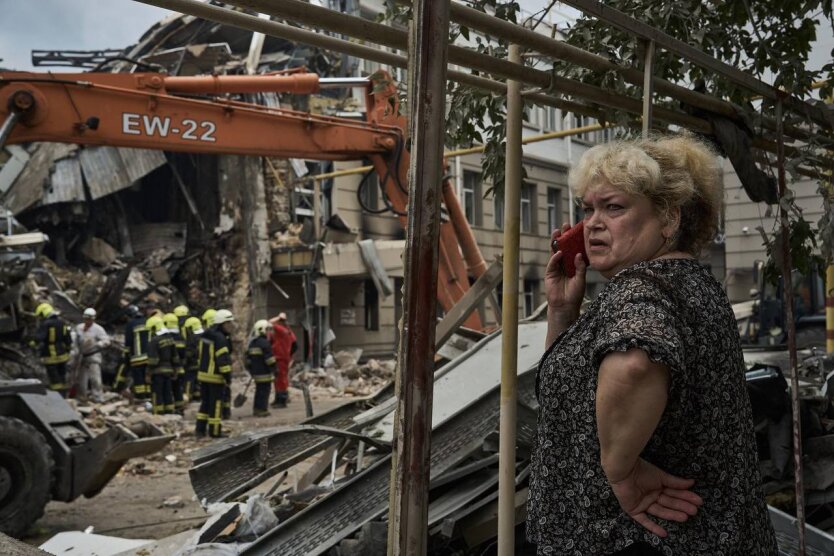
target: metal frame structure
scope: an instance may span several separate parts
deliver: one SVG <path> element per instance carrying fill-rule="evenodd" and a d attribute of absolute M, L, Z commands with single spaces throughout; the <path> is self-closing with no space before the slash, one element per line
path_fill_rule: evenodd
<path fill-rule="evenodd" d="M 785 144 L 785 136 L 798 141 L 813 141 L 830 151 L 834 149 L 830 135 L 834 122 L 822 110 L 771 86 L 649 26 L 593 0 L 568 0 L 564 2 L 648 42 L 643 71 L 627 67 L 451 1 L 415 0 L 415 45 L 409 57 L 191 0 L 135 0 L 149 4 L 270 35 L 304 43 L 411 70 L 410 97 L 428 100 L 414 82 L 426 87 L 429 76 L 438 86 L 440 60 L 445 61 L 447 44 L 442 31 L 450 20 L 524 48 L 599 71 L 619 71 L 626 81 L 643 87 L 643 99 L 630 98 L 521 64 L 520 58 L 504 60 L 448 44 L 448 62 L 490 74 L 494 79 L 449 70 L 448 79 L 503 95 L 515 89 L 500 79 L 507 79 L 540 90 L 524 96 L 528 101 L 598 118 L 602 115 L 597 105 L 641 115 L 644 134 L 658 121 L 709 134 L 713 126 L 705 120 L 654 104 L 655 93 L 730 117 L 737 116 L 735 107 L 720 99 L 691 91 L 652 75 L 655 48 L 664 48 L 722 75 L 750 91 L 776 102 L 777 112 L 773 118 L 762 117 L 763 126 L 776 134 L 776 141 L 761 136 L 753 139 L 753 147 L 777 155 L 780 196 L 786 192 L 784 157 L 798 150 Z M 403 404 L 398 425 L 401 434 L 412 438 L 398 438 L 398 449 L 412 449 L 400 455 L 416 473 L 404 473 L 396 467 L 392 477 L 392 490 L 391 523 L 401 525 L 388 528 L 400 533 L 389 538 L 389 552 L 399 554 L 424 554 L 426 524 L 425 499 L 428 475 L 415 467 L 425 461 L 428 448 L 424 423 L 416 423 L 431 412 L 431 379 L 422 369 L 433 348 L 423 335 L 432 336 L 434 311 L 414 307 L 404 315 L 408 335 L 421 335 L 421 340 L 404 349 L 398 391 Z M 404 31 L 294 0 L 226 0 L 227 4 L 403 51 L 409 46 L 408 36 Z M 432 267 L 437 248 L 430 188 L 422 189 L 412 175 L 413 203 L 409 216 L 410 239 L 407 257 L 412 262 L 416 253 L 424 255 Z M 789 318 L 789 350 L 791 354 L 799 541 L 799 554 L 805 553 L 802 493 L 795 336 L 793 324 Z M 424 137 L 442 137 L 442 118 L 430 110 L 412 112 L 412 129 L 420 129 Z M 791 266 L 785 208 L 781 208 L 785 289 L 790 292 Z M 824 135 L 783 123 L 783 110 L 790 110 L 822 128 Z M 501 554 L 511 554 L 512 542 L 506 542 L 507 529 L 502 527 Z M 800 168 L 798 173 L 815 178 L 821 177 L 811 169 Z M 410 277 L 406 292 L 422 291 Z M 504 243 L 507 251 L 518 250 L 517 240 Z M 788 317 L 793 313 L 793 298 L 786 295 Z M 419 277 L 433 283 L 429 272 L 419 271 Z M 502 477 L 511 463 L 502 457 Z M 514 427 L 502 427 L 502 434 L 513 435 Z M 502 437 L 502 447 L 515 440 Z M 574 100 L 563 99 L 558 94 L 570 95 Z M 508 396 L 513 388 L 509 383 L 505 389 Z M 506 511 L 512 504 L 499 504 Z M 419 171 L 431 171 L 423 164 Z"/>

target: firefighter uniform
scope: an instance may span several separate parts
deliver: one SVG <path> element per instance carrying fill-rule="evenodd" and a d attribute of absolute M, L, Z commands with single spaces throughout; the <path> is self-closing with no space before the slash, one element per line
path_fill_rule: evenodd
<path fill-rule="evenodd" d="M 164 321 L 168 336 L 173 340 L 180 364 L 175 368 L 172 377 L 172 387 L 174 403 L 174 410 L 176 413 L 183 414 L 185 409 L 184 393 L 185 371 L 186 343 L 180 332 L 179 318 L 176 314 L 170 313 L 164 316 Z"/>
<path fill-rule="evenodd" d="M 270 415 L 268 408 L 271 385 L 276 372 L 276 360 L 272 352 L 272 347 L 266 336 L 270 324 L 263 319 L 255 324 L 254 337 L 250 342 L 246 354 L 246 367 L 250 374 L 255 385 L 255 392 L 253 410 L 253 416 L 266 416 Z"/>
<path fill-rule="evenodd" d="M 230 383 L 232 368 L 231 364 L 230 341 L 222 328 L 224 324 L 231 321 L 232 317 L 230 311 L 222 310 L 217 311 L 214 324 L 205 330 L 198 344 L 198 360 L 199 364 L 197 377 L 201 393 L 201 404 L 198 412 L 195 431 L 197 436 L 205 436 L 206 432 L 212 437 L 220 437 L 222 430 L 222 409 L 225 387 Z"/>
<path fill-rule="evenodd" d="M 146 326 L 152 336 L 148 346 L 148 371 L 151 375 L 151 390 L 152 408 L 154 414 L 162 414 L 173 413 L 175 409 L 172 382 L 173 376 L 180 364 L 179 357 L 174 340 L 164 327 L 164 323 L 157 317 L 152 317 L 148 321 Z"/>
<path fill-rule="evenodd" d="M 145 400 L 151 397 L 150 377 L 147 373 L 149 333 L 146 327 L 146 319 L 141 317 L 132 318 L 127 324 L 125 330 L 125 344 L 133 385 L 133 393 L 135 398 L 139 400 Z"/>
<path fill-rule="evenodd" d="M 122 350 L 122 356 L 117 368 L 116 374 L 113 380 L 112 387 L 113 390 L 119 392 L 128 387 L 127 374 L 129 367 L 129 351 L 123 347 Z"/>
<path fill-rule="evenodd" d="M 199 319 L 195 317 L 189 317 L 186 321 L 183 328 L 186 347 L 184 367 L 185 371 L 183 388 L 184 396 L 188 401 L 199 401 L 200 397 L 200 390 L 197 381 L 197 374 L 199 366 L 198 353 L 198 347 L 199 341 L 204 332 L 202 325 Z"/>
<path fill-rule="evenodd" d="M 178 328 L 182 337 L 187 338 L 185 323 L 191 316 L 188 307 L 184 305 L 180 305 L 174 308 L 173 313 L 177 316 L 178 322 Z"/>
<path fill-rule="evenodd" d="M 36 332 L 36 340 L 40 359 L 46 368 L 50 384 L 50 389 L 58 392 L 65 398 L 69 389 L 66 374 L 72 340 L 69 327 L 55 314 L 51 307 L 39 307 L 40 313 L 45 316 Z"/>

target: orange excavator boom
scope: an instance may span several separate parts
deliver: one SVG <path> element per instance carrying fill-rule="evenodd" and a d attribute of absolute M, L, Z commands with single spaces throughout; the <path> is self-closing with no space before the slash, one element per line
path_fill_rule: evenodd
<path fill-rule="evenodd" d="M 407 182 L 409 155 L 406 145 L 406 119 L 400 115 L 396 87 L 383 72 L 375 80 L 348 78 L 324 79 L 315 74 L 300 72 L 272 75 L 175 77 L 154 73 L 52 73 L 0 72 L 0 144 L 42 141 L 141 148 L 208 154 L 229 154 L 326 160 L 371 160 L 391 207 L 405 228 L 408 203 Z M 477 279 L 486 267 L 448 179 L 443 185 L 443 197 L 450 219 L 441 223 L 437 297 L 445 311 L 450 310 L 469 288 L 468 273 Z M 327 87 L 361 86 L 366 90 L 366 121 L 317 115 L 233 100 L 230 95 L 248 93 L 314 94 Z M 479 315 L 474 311 L 463 325 L 476 329 L 483 329 Z"/>

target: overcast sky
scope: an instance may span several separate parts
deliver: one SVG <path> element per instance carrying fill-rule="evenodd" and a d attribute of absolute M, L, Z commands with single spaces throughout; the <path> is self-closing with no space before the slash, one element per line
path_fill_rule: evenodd
<path fill-rule="evenodd" d="M 0 20 L 0 67 L 24 70 L 32 70 L 30 52 L 34 49 L 88 50 L 113 48 L 120 49 L 134 43 L 153 24 L 172 12 L 130 0 L 0 0 L 3 15 Z M 818 27 L 818 43 L 809 61 L 810 68 L 818 69 L 831 58 L 831 51 L 834 46 L 834 36 L 830 25 L 824 24 Z M 545 0 L 525 0 L 520 4 L 531 11 L 544 4 Z"/>

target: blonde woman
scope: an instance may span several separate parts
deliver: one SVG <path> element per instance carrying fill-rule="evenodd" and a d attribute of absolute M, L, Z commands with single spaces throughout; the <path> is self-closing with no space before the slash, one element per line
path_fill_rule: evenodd
<path fill-rule="evenodd" d="M 560 271 L 562 252 L 553 253 L 546 270 L 548 309 L 547 350 L 540 363 L 538 381 L 540 411 L 528 509 L 528 537 L 540 554 L 599 555 L 776 556 L 777 548 L 762 494 L 740 342 L 732 309 L 719 283 L 696 257 L 714 237 L 723 193 L 718 159 L 708 147 L 688 135 L 604 144 L 588 150 L 569 178 L 584 210 L 584 241 L 590 266 L 610 281 L 583 315 L 578 314 L 585 289 L 586 266 L 580 254 L 576 258 L 577 273 L 570 279 Z"/>

